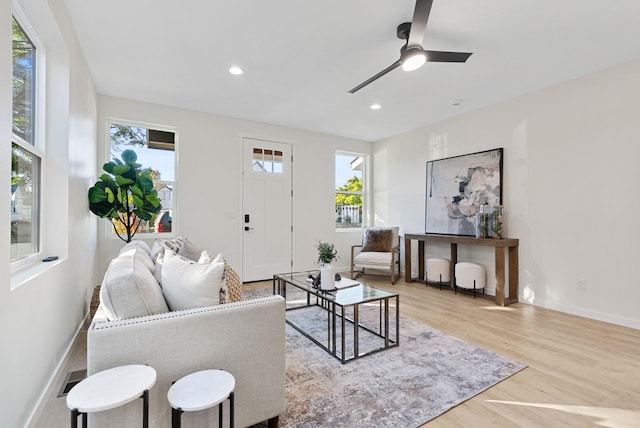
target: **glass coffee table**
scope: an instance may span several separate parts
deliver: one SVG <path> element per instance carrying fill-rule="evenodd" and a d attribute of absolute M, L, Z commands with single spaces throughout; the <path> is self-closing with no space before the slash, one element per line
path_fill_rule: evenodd
<path fill-rule="evenodd" d="M 318 271 L 277 274 L 273 276 L 273 293 L 284 297 L 287 302 L 287 310 L 286 322 L 325 351 L 332 355 L 343 363 L 394 347 L 399 346 L 399 294 L 345 278 L 336 282 L 337 290 L 327 292 L 315 287 L 308 279 L 309 275 L 317 276 Z M 314 323 L 306 315 L 295 317 L 291 311 L 314 311 L 311 315 L 317 320 L 326 317 L 326 321 Z M 394 308 L 395 316 L 390 318 L 390 308 Z"/>

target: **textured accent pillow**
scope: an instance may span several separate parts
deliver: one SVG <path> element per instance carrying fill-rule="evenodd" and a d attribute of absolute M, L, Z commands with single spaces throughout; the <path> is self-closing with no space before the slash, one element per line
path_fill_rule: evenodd
<path fill-rule="evenodd" d="M 225 263 L 224 280 L 224 286 L 221 290 L 221 303 L 228 303 L 241 301 L 243 300 L 242 291 L 242 284 L 238 275 L 236 272 L 229 264 Z"/>
<path fill-rule="evenodd" d="M 392 230 L 388 229 L 365 229 L 363 240 L 362 252 L 387 252 L 391 251 L 392 246 L 393 234 Z"/>
<path fill-rule="evenodd" d="M 219 304 L 219 291 L 224 285 L 223 279 L 225 263 L 200 264 L 181 256 L 166 252 L 161 272 L 162 286 L 162 291 L 169 307 L 172 311 Z"/>
<path fill-rule="evenodd" d="M 182 245 L 177 253 L 178 254 L 191 260 L 198 262 L 202 252 L 202 249 L 199 248 L 189 240 L 185 238 Z"/>
<path fill-rule="evenodd" d="M 181 236 L 172 240 L 166 239 L 156 239 L 151 249 L 150 253 L 151 259 L 155 260 L 159 252 L 164 248 L 170 248 L 173 252 L 178 253 L 186 240 L 185 236 Z"/>
<path fill-rule="evenodd" d="M 154 264 L 144 249 L 132 248 L 112 260 L 105 274 L 100 291 L 100 300 L 107 320 L 116 320 L 167 312 L 169 310 L 165 301 L 160 287 L 153 275 L 150 267 Z"/>

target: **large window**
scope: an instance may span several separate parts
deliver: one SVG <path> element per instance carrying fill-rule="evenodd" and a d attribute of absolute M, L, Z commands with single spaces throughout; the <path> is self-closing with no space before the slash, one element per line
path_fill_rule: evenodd
<path fill-rule="evenodd" d="M 36 47 L 23 28 L 14 17 L 12 21 L 12 109 L 11 180 L 11 237 L 10 258 L 11 264 L 40 253 L 40 179 L 44 153 L 38 149 L 36 130 Z"/>
<path fill-rule="evenodd" d="M 171 131 L 151 129 L 139 124 L 129 124 L 109 122 L 110 158 L 120 159 L 121 152 L 128 149 L 133 150 L 137 155 L 137 161 L 144 168 L 150 168 L 155 187 L 163 209 L 148 222 L 141 222 L 136 233 L 162 233 L 166 234 L 175 232 L 173 225 L 175 214 L 174 206 L 175 196 L 175 133 Z"/>
<path fill-rule="evenodd" d="M 364 156 L 352 153 L 337 152 L 335 158 L 335 184 L 336 188 L 335 197 L 335 220 L 337 228 L 357 228 L 362 227 L 363 222 L 364 178 Z"/>

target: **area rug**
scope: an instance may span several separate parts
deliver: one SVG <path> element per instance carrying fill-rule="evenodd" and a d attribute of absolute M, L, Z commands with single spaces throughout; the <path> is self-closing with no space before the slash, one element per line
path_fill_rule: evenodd
<path fill-rule="evenodd" d="M 400 321 L 400 345 L 344 364 L 323 350 L 290 326 L 286 325 L 286 411 L 280 418 L 280 427 L 417 427 L 518 372 L 526 366 L 401 316 Z M 319 308 L 291 310 L 286 316 L 295 316 L 297 323 L 304 324 L 305 330 L 324 329 L 327 315 Z M 378 307 L 362 307 L 359 314 L 366 324 L 378 319 Z M 272 293 L 270 289 L 245 292 L 245 298 Z M 360 337 L 364 347 L 375 338 Z"/>

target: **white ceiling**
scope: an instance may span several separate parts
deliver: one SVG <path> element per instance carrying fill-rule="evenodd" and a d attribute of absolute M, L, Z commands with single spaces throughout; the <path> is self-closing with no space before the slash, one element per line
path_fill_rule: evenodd
<path fill-rule="evenodd" d="M 74 26 L 99 93 L 313 131 L 373 141 L 398 134 L 433 122 L 619 64 L 640 58 L 640 0 L 434 0 L 423 46 L 427 49 L 474 52 L 465 64 L 429 63 L 413 73 L 397 69 L 353 95 L 347 91 L 398 60 L 403 41 L 396 38 L 396 25 L 412 19 L 415 0 L 112 0 L 65 0 Z M 231 65 L 239 65 L 247 72 L 240 77 L 227 73 Z M 368 109 L 373 102 L 383 105 L 378 111 Z"/>

